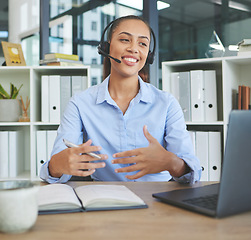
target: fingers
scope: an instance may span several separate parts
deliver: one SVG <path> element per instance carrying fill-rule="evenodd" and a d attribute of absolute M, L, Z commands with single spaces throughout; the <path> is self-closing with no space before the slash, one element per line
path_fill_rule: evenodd
<path fill-rule="evenodd" d="M 135 163 L 136 162 L 135 157 L 130 157 L 128 158 L 122 158 L 114 159 L 112 160 L 112 164 L 128 164 Z"/>
<path fill-rule="evenodd" d="M 83 144 L 79 145 L 79 147 L 73 148 L 72 148 L 75 154 L 78 154 L 90 152 L 96 152 L 101 150 L 102 148 L 99 146 L 93 146 Z"/>
<path fill-rule="evenodd" d="M 147 173 L 143 168 L 141 171 L 139 166 L 136 166 L 139 164 L 134 164 L 136 165 L 132 165 L 127 167 L 116 169 L 115 170 L 116 173 L 128 172 L 132 172 L 139 171 L 135 174 L 131 175 L 126 175 L 126 179 L 127 178 L 131 180 L 134 180 L 139 178 L 147 174 Z"/>
<path fill-rule="evenodd" d="M 83 176 L 84 177 L 92 175 L 95 171 L 95 169 L 90 169 L 88 170 L 84 170 L 86 171 L 80 170 L 78 170 L 72 171 L 71 175 L 78 176 Z"/>
<path fill-rule="evenodd" d="M 132 150 L 126 151 L 113 154 L 113 157 L 116 158 L 122 158 L 135 156 L 139 155 L 139 154 L 141 150 L 142 149 L 134 149 Z"/>
<path fill-rule="evenodd" d="M 92 175 L 95 171 L 96 169 L 100 168 L 104 168 L 106 166 L 105 162 L 92 163 L 86 162 L 83 162 L 75 164 L 74 168 L 75 169 L 71 171 L 71 175 L 78 176 L 87 176 Z"/>
<path fill-rule="evenodd" d="M 106 164 L 105 162 L 89 163 L 91 162 L 79 162 L 81 163 L 76 163 L 75 166 L 76 169 L 79 170 L 95 169 L 99 168 L 103 168 L 107 165 Z"/>

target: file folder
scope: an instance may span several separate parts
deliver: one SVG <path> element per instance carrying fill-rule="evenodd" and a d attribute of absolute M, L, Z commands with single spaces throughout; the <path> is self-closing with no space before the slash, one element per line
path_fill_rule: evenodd
<path fill-rule="evenodd" d="M 208 165 L 209 167 L 208 160 L 208 151 L 209 153 L 208 144 L 208 132 L 197 131 L 196 134 L 196 156 L 199 158 L 202 170 L 201 179 L 201 181 L 208 181 L 209 179 L 209 172 Z"/>
<path fill-rule="evenodd" d="M 171 94 L 179 101 L 179 72 L 172 72 L 171 75 L 170 90 Z"/>
<path fill-rule="evenodd" d="M 192 70 L 191 72 L 190 70 L 191 84 L 191 118 L 193 122 L 203 122 L 204 120 L 204 78 L 203 80 L 204 75 L 203 70 Z"/>
<path fill-rule="evenodd" d="M 190 77 L 190 72 L 180 72 L 179 75 L 179 101 L 184 115 L 185 121 L 191 121 L 191 94 L 190 88 L 191 90 Z"/>
<path fill-rule="evenodd" d="M 209 181 L 218 181 L 220 180 L 221 170 L 221 160 L 222 156 L 221 139 L 221 133 L 219 132 L 209 132 L 209 142 L 208 140 L 209 146 L 209 169 Z"/>
<path fill-rule="evenodd" d="M 38 130 L 36 133 L 36 164 L 36 172 L 37 176 L 39 176 L 41 167 L 47 160 L 50 160 L 47 157 L 47 143 L 46 130 Z"/>
<path fill-rule="evenodd" d="M 209 121 L 207 122 L 213 121 L 217 121 L 217 97 L 216 78 L 216 71 L 214 70 L 207 70 L 205 71 L 204 72 L 204 80 L 205 98 L 205 121 Z"/>
<path fill-rule="evenodd" d="M 44 75 L 42 76 L 41 77 L 41 121 L 44 122 L 48 122 L 50 121 L 49 114 L 49 76 L 45 75 Z"/>
<path fill-rule="evenodd" d="M 60 76 L 58 75 L 50 75 L 49 78 L 49 114 L 50 122 L 57 123 L 61 122 L 60 121 Z"/>

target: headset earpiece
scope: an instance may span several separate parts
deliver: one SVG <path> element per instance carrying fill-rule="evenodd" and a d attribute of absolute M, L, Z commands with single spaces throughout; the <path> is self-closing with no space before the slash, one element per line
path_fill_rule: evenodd
<path fill-rule="evenodd" d="M 154 53 L 150 51 L 149 51 L 146 62 L 146 64 L 152 64 L 154 60 Z"/>
<path fill-rule="evenodd" d="M 98 51 L 100 55 L 101 53 L 102 50 L 105 54 L 109 54 L 110 44 L 106 41 L 101 41 L 98 47 Z"/>

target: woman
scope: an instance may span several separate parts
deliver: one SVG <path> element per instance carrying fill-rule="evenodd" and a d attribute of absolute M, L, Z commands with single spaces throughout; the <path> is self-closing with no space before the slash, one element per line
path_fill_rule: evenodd
<path fill-rule="evenodd" d="M 60 125 L 50 161 L 46 162 L 42 167 L 40 175 L 42 179 L 50 183 L 68 181 L 72 175 L 81 176 L 91 175 L 94 180 L 105 181 L 167 181 L 173 178 L 179 182 L 192 183 L 199 180 L 201 172 L 199 161 L 194 155 L 191 139 L 187 131 L 182 111 L 178 103 L 173 96 L 156 88 L 142 80 L 138 75 L 143 73 L 149 50 L 151 35 L 151 29 L 145 21 L 136 16 L 128 16 L 117 19 L 111 26 L 108 38 L 110 55 L 122 62 L 106 59 L 108 66 L 104 64 L 105 74 L 109 74 L 101 84 L 91 87 L 83 92 L 73 96 L 66 109 Z M 76 144 L 80 144 L 78 148 L 66 148 L 63 142 L 64 138 Z M 97 159 L 82 153 L 97 152 L 102 160 L 97 161 Z"/>

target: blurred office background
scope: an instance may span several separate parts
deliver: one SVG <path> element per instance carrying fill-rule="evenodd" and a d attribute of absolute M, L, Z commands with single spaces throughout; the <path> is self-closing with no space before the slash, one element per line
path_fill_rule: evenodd
<path fill-rule="evenodd" d="M 153 30 L 157 32 L 157 66 L 159 71 L 161 71 L 161 62 L 165 61 L 191 59 L 205 58 L 208 45 L 214 31 L 216 32 L 226 49 L 225 55 L 231 55 L 235 52 L 229 51 L 228 47 L 236 44 L 244 38 L 251 38 L 251 0 L 236 0 L 232 1 L 228 0 L 162 0 L 157 2 L 155 11 L 148 11 L 148 17 L 153 24 L 157 24 L 158 28 Z M 49 52 L 57 52 L 69 54 L 78 54 L 83 63 L 92 67 L 91 75 L 93 84 L 101 82 L 102 77 L 102 58 L 97 52 L 97 47 L 104 28 L 108 23 L 118 17 L 130 14 L 138 15 L 140 16 L 144 15 L 144 6 L 149 7 L 149 0 L 48 0 L 49 8 L 49 36 L 48 43 Z M 40 43 L 39 28 L 40 30 L 40 22 L 39 18 L 41 7 L 39 0 L 1 0 L 0 7 L 0 41 L 7 41 L 15 43 L 21 43 L 27 65 L 39 65 Z M 0 59 L 1 63 L 4 61 L 2 47 L 0 50 Z M 159 81 L 161 85 L 161 74 L 159 74 Z"/>

